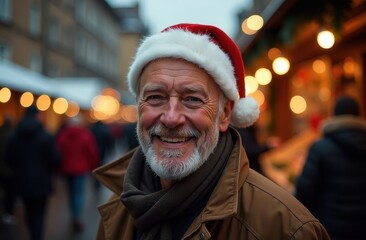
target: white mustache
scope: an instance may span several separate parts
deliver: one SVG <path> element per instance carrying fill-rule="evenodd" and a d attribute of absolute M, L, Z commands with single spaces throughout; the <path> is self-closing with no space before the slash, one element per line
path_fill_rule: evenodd
<path fill-rule="evenodd" d="M 159 136 L 167 138 L 192 138 L 192 137 L 196 138 L 200 138 L 201 136 L 200 132 L 196 129 L 185 129 L 181 128 L 177 129 L 171 129 L 166 127 L 161 124 L 156 124 L 148 130 L 149 137 L 151 138 L 156 135 L 157 136 Z"/>

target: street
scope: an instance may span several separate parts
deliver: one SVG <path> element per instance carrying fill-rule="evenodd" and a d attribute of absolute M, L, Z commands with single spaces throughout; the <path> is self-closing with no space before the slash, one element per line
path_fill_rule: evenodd
<path fill-rule="evenodd" d="M 97 191 L 94 187 L 94 177 L 90 174 L 87 178 L 85 193 L 85 201 L 83 215 L 84 230 L 79 233 L 72 232 L 72 228 L 67 200 L 66 184 L 60 176 L 55 177 L 54 192 L 49 203 L 47 214 L 45 221 L 45 229 L 44 240 L 91 240 L 95 239 L 98 228 L 99 220 L 100 219 L 97 206 L 107 201 L 111 193 L 111 192 L 102 185 Z M 17 220 L 17 224 L 10 226 L 5 226 L 0 223 L 0 239 L 5 240 L 28 240 L 29 238 L 27 230 L 25 225 L 23 208 L 20 201 L 16 203 L 15 213 Z M 108 158 L 106 162 L 111 161 L 125 152 L 123 144 L 117 145 Z"/>

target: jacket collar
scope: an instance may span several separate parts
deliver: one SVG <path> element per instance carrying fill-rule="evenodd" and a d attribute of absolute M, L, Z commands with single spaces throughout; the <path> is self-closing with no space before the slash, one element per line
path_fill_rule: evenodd
<path fill-rule="evenodd" d="M 123 188 L 124 177 L 126 173 L 129 162 L 135 152 L 135 148 L 127 153 L 117 160 L 113 161 L 94 170 L 93 173 L 97 179 L 111 191 L 119 196 L 122 192 Z"/>

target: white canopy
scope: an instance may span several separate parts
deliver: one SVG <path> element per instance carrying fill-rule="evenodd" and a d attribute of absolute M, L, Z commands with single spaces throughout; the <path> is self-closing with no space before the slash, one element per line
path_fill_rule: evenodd
<path fill-rule="evenodd" d="M 38 73 L 22 67 L 10 62 L 0 61 L 0 85 L 3 87 L 7 87 L 11 89 L 23 92 L 28 91 L 38 95 L 43 94 L 47 94 L 53 97 L 59 96 L 57 92 L 52 86 L 48 84 L 48 78 Z"/>
<path fill-rule="evenodd" d="M 78 103 L 81 108 L 88 109 L 91 107 L 91 102 L 94 97 L 101 93 L 102 89 L 106 87 L 106 84 L 101 79 L 95 78 L 80 77 L 70 78 L 51 78 L 25 68 L 10 62 L 0 61 L 0 87 L 7 87 L 13 90 L 23 92 L 28 91 L 37 95 L 46 94 L 54 98 L 61 97 Z"/>
<path fill-rule="evenodd" d="M 97 78 L 79 77 L 73 77 L 71 78 L 57 78 L 51 79 L 52 84 L 58 89 L 64 98 L 71 100 L 79 104 L 80 107 L 88 109 L 91 107 L 91 103 L 94 97 L 100 94 L 103 89 L 107 86 L 103 81 Z"/>

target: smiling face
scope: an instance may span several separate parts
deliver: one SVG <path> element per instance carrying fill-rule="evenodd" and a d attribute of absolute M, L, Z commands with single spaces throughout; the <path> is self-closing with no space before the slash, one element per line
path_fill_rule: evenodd
<path fill-rule="evenodd" d="M 232 106 L 232 102 L 226 100 L 218 87 L 211 77 L 203 70 L 191 63 L 182 60 L 169 58 L 156 60 L 148 64 L 143 71 L 140 80 L 138 99 L 138 123 L 137 134 L 148 163 L 156 174 L 164 179 L 177 180 L 187 176 L 199 168 L 208 158 L 216 146 L 220 131 L 226 131 L 229 126 Z"/>

